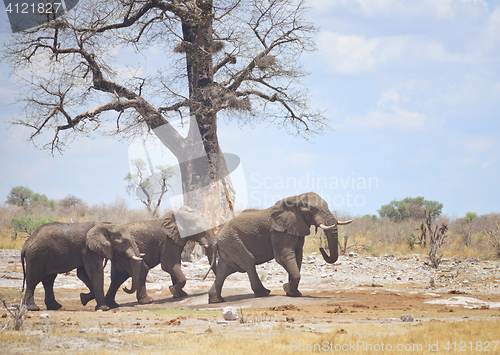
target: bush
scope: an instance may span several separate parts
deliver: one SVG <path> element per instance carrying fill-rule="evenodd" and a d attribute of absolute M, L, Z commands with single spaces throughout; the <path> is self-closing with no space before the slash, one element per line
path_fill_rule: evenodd
<path fill-rule="evenodd" d="M 406 240 L 406 244 L 410 247 L 409 248 L 413 250 L 415 246 L 416 238 L 412 236 L 408 236 Z"/>
<path fill-rule="evenodd" d="M 56 221 L 56 220 L 49 217 L 41 217 L 35 218 L 32 216 L 28 216 L 24 217 L 15 217 L 11 219 L 13 231 L 16 238 L 18 233 L 27 233 L 29 237 L 34 231 L 44 224 Z"/>
<path fill-rule="evenodd" d="M 500 225 L 497 221 L 496 224 L 496 228 L 494 229 L 484 230 L 484 234 L 486 234 L 488 238 L 489 243 L 493 249 L 496 258 L 500 259 Z"/>

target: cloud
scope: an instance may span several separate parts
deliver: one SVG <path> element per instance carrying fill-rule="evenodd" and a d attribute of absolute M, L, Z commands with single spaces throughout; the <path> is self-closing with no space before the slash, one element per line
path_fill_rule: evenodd
<path fill-rule="evenodd" d="M 454 64 L 494 65 L 500 55 L 500 6 L 493 4 L 489 5 L 481 0 L 418 0 L 414 1 L 380 0 L 331 0 L 325 1 L 315 0 L 310 3 L 318 9 L 312 13 L 320 20 L 328 18 L 328 23 L 324 23 L 317 40 L 320 55 L 329 73 L 351 75 L 370 73 L 381 69 L 393 72 L 397 70 L 412 72 L 420 68 L 428 74 L 433 65 Z"/>
<path fill-rule="evenodd" d="M 483 169 L 488 169 L 486 168 L 490 167 L 491 163 L 491 161 L 487 161 L 485 162 L 481 165 L 482 170 Z"/>
<path fill-rule="evenodd" d="M 476 9 L 484 11 L 489 8 L 487 2 L 482 0 L 414 0 L 410 1 L 392 0 L 307 0 L 308 4 L 315 10 L 324 12 L 329 11 L 346 11 L 359 13 L 365 15 L 366 17 L 385 16 L 389 18 L 395 18 L 408 15 L 415 16 L 430 17 L 446 19 L 454 18 L 457 14 L 467 10 Z"/>
<path fill-rule="evenodd" d="M 415 112 L 411 112 L 399 109 L 397 109 L 393 112 L 387 113 L 374 110 L 370 110 L 368 114 L 364 116 L 349 117 L 344 120 L 343 126 L 350 128 L 360 128 L 364 129 L 373 128 L 377 129 L 382 128 L 391 128 L 397 130 L 420 130 L 425 128 L 425 124 L 426 116 Z"/>
<path fill-rule="evenodd" d="M 374 52 L 379 45 L 380 39 L 367 39 L 361 36 L 351 35 L 347 35 L 343 36 L 337 33 L 333 33 L 328 31 L 322 31 L 318 38 L 318 46 L 324 55 L 323 58 L 328 62 L 327 67 L 329 71 L 334 73 L 349 74 L 370 71 L 374 69 L 377 59 Z"/>
<path fill-rule="evenodd" d="M 467 142 L 466 145 L 467 151 L 474 153 L 478 153 L 483 152 L 487 150 L 492 146 L 492 142 L 490 139 L 486 138 L 479 138 L 479 139 Z"/>
<path fill-rule="evenodd" d="M 319 35 L 317 41 L 321 59 L 326 64 L 327 72 L 344 75 L 353 75 L 382 70 L 392 71 L 397 70 L 410 71 L 416 68 L 426 68 L 433 64 L 463 64 L 476 63 L 482 60 L 474 53 L 449 53 L 439 41 L 428 38 L 421 38 L 417 36 L 403 36 L 399 35 L 369 38 L 357 35 L 343 35 L 323 30 Z"/>
<path fill-rule="evenodd" d="M 315 155 L 303 152 L 298 152 L 293 150 L 287 154 L 282 148 L 275 148 L 272 155 L 272 160 L 278 167 L 283 168 L 292 168 L 297 171 L 301 171 L 312 167 L 315 159 Z"/>
<path fill-rule="evenodd" d="M 395 130 L 421 130 L 425 128 L 426 124 L 426 116 L 417 112 L 412 112 L 399 107 L 400 95 L 396 90 L 390 90 L 383 93 L 381 98 L 377 102 L 377 107 L 369 110 L 366 115 L 362 115 L 347 117 L 343 122 L 341 126 L 344 128 L 365 129 L 372 129 L 391 128 Z"/>

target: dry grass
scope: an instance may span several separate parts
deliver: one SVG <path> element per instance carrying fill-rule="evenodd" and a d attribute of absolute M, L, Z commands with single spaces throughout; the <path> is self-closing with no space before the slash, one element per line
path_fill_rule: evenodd
<path fill-rule="evenodd" d="M 413 235 L 417 240 L 420 234 L 419 229 L 421 222 L 415 221 L 393 222 L 386 218 L 376 220 L 364 218 L 354 218 L 354 223 L 339 228 L 339 243 L 342 251 L 344 247 L 344 237 L 348 235 L 346 254 L 351 251 L 360 252 L 365 255 L 380 256 L 391 254 L 398 256 L 405 256 L 415 254 L 422 256 L 427 256 L 427 250 L 424 246 L 416 244 L 412 249 L 407 242 L 407 238 Z M 470 246 L 464 244 L 463 230 L 461 229 L 462 219 L 449 220 L 445 217 L 438 218 L 434 225 L 440 225 L 444 222 L 449 225 L 448 237 L 441 248 L 444 257 L 448 258 L 457 257 L 465 259 L 469 258 L 492 259 L 497 257 L 491 247 L 488 237 L 483 230 L 492 230 L 500 219 L 500 214 L 492 214 L 479 217 L 479 221 L 472 230 Z M 323 240 L 323 246 L 325 246 L 325 236 L 319 231 L 313 233 L 306 238 L 304 249 L 305 253 L 318 252 L 321 237 Z"/>
<path fill-rule="evenodd" d="M 15 331 L 3 331 L 5 332 L 0 332 L 0 351 L 2 348 L 2 344 L 25 344 L 36 345 L 37 341 L 38 340 L 33 337 L 25 334 L 21 332 Z"/>
<path fill-rule="evenodd" d="M 285 323 L 273 325 L 254 323 L 249 326 L 209 327 L 179 327 L 157 328 L 141 333 L 125 331 L 118 333 L 80 333 L 74 329 L 65 330 L 62 326 L 48 327 L 28 334 L 24 332 L 7 331 L 0 333 L 0 350 L 4 349 L 3 353 L 17 353 L 20 349 L 24 353 L 48 353 L 45 346 L 40 349 L 40 340 L 45 337 L 55 344 L 67 344 L 72 341 L 79 344 L 92 344 L 98 342 L 104 344 L 119 343 L 128 354 L 204 354 L 208 355 L 231 354 L 237 355 L 288 354 L 299 352 L 342 352 L 352 354 L 397 353 L 398 348 L 406 350 L 401 352 L 414 354 L 459 353 L 475 353 L 480 347 L 485 351 L 487 346 L 490 353 L 499 353 L 500 344 L 496 343 L 500 329 L 500 321 L 496 318 L 491 320 L 472 320 L 451 322 L 431 321 L 423 324 L 379 325 L 353 325 L 347 324 L 335 327 L 329 333 L 323 333 L 307 328 L 291 327 Z M 116 350 L 71 349 L 71 353 L 114 354 Z M 56 353 L 64 353 L 69 350 L 55 346 L 50 351 Z M 19 350 L 11 352 L 12 348 Z"/>
<path fill-rule="evenodd" d="M 140 349 L 129 348 L 127 352 L 133 354 L 197 354 L 216 355 L 223 354 L 246 355 L 272 354 L 276 355 L 316 351 L 343 352 L 351 354 L 396 353 L 398 347 L 411 354 L 462 353 L 471 353 L 470 346 L 475 352 L 476 346 L 485 349 L 488 345 L 491 353 L 499 353 L 500 344 L 494 343 L 500 330 L 500 323 L 497 319 L 490 321 L 468 321 L 449 323 L 437 321 L 416 325 L 408 325 L 396 327 L 359 325 L 346 325 L 338 328 L 329 333 L 323 334 L 308 330 L 288 329 L 284 326 L 271 328 L 267 327 L 255 327 L 238 331 L 221 328 L 215 329 L 210 332 L 202 332 L 198 329 L 187 329 L 182 332 L 163 333 L 163 334 L 120 335 L 119 339 L 131 344 L 140 345 Z M 96 352 L 107 355 L 107 351 Z"/>
<path fill-rule="evenodd" d="M 15 237 L 12 233 L 12 231 L 6 228 L 0 228 L 0 249 L 21 249 L 23 244 L 24 244 L 25 238 L 17 237 Z"/>

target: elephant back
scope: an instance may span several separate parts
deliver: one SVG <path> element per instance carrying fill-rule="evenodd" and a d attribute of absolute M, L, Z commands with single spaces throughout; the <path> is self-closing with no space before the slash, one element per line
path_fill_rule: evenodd
<path fill-rule="evenodd" d="M 63 247 L 69 244 L 85 245 L 86 234 L 92 227 L 96 225 L 96 222 L 74 223 L 51 222 L 43 225 L 33 232 L 31 236 L 25 242 L 22 249 L 22 254 L 26 256 L 30 249 L 39 248 L 46 249 Z"/>

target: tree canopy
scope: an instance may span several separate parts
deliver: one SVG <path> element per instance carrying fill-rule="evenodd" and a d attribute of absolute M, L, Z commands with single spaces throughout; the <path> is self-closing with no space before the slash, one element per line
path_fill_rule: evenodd
<path fill-rule="evenodd" d="M 378 211 L 381 218 L 387 217 L 396 221 L 401 221 L 411 219 L 420 220 L 426 217 L 426 210 L 430 210 L 432 216 L 435 217 L 440 215 L 443 207 L 443 205 L 437 201 L 425 200 L 424 197 L 418 197 L 414 198 L 408 197 L 406 199 L 400 200 L 395 199 L 388 204 L 381 207 Z"/>
<path fill-rule="evenodd" d="M 221 181 L 223 186 L 212 189 L 216 195 L 225 190 L 223 203 L 231 205 L 230 187 L 227 178 L 227 171 L 217 137 L 217 120 L 220 113 L 243 122 L 268 121 L 276 123 L 296 134 L 320 133 L 326 125 L 326 117 L 309 107 L 307 92 L 300 81 L 306 74 L 298 59 L 302 53 L 314 50 L 313 36 L 317 29 L 305 20 L 305 0 L 116 0 L 107 1 L 87 0 L 65 15 L 40 27 L 14 34 L 4 53 L 19 79 L 19 100 L 22 106 L 22 114 L 11 122 L 32 128 L 30 138 L 42 148 L 61 152 L 74 137 L 92 135 L 96 132 L 126 137 L 154 132 L 180 161 L 185 204 L 200 208 L 204 203 L 199 194 L 189 195 L 190 191 Z M 190 124 L 188 136 L 183 138 L 169 122 L 180 117 Z M 191 164 L 193 160 L 205 155 L 208 159 L 205 164 Z M 155 55 L 162 60 L 155 68 L 149 64 Z M 194 144 L 197 134 L 200 138 L 201 147 Z"/>
<path fill-rule="evenodd" d="M 54 210 L 56 208 L 56 204 L 54 200 L 50 200 L 46 195 L 33 192 L 32 190 L 25 186 L 17 186 L 12 188 L 7 197 L 6 203 L 13 206 L 18 206 L 23 208 L 28 212 L 35 207 Z"/>

